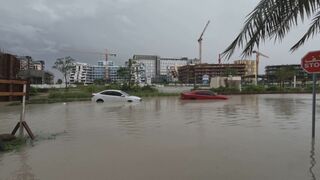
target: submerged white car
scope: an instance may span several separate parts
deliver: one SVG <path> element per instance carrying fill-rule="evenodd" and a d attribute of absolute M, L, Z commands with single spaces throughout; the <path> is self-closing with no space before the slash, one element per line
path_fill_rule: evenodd
<path fill-rule="evenodd" d="M 105 90 L 98 93 L 93 93 L 92 101 L 100 103 L 105 102 L 136 102 L 141 101 L 143 100 L 139 97 L 135 96 L 131 96 L 125 92 L 124 92 L 120 90 Z"/>

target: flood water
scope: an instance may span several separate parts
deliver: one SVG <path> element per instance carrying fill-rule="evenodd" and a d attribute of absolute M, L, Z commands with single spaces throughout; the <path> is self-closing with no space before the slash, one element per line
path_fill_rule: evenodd
<path fill-rule="evenodd" d="M 311 142 L 311 95 L 247 95 L 243 96 L 232 96 L 228 101 L 182 101 L 177 97 L 147 98 L 141 103 L 98 104 L 90 102 L 81 102 L 34 105 L 27 105 L 26 121 L 37 136 L 36 141 L 17 151 L 6 153 L 0 153 L 0 179 L 27 179 L 55 180 L 66 179 L 86 180 L 91 179 L 132 180 L 200 180 L 218 179 L 239 180 L 255 180 L 262 179 L 279 180 L 286 179 L 291 180 L 320 179 L 319 163 L 320 149 L 320 125 L 317 121 L 316 142 Z M 0 107 L 0 133 L 10 133 L 19 118 L 20 106 Z M 320 106 L 318 106 L 317 120 L 320 117 Z"/>

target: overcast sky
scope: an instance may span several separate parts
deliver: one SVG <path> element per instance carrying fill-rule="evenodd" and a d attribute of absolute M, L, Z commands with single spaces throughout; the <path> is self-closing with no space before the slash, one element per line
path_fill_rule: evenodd
<path fill-rule="evenodd" d="M 255 6 L 260 1 L 256 0 L 29 0 L 25 1 L 17 0 L 0 0 L 0 48 L 18 55 L 28 55 L 36 59 L 44 60 L 49 68 L 57 58 L 69 55 L 81 62 L 95 63 L 103 57 L 98 54 L 84 52 L 103 52 L 107 49 L 118 56 L 112 59 L 120 66 L 134 54 L 143 54 L 158 55 L 162 57 L 186 57 L 193 58 L 198 57 L 198 45 L 197 40 L 207 21 L 212 20 L 203 38 L 203 62 L 216 63 L 218 55 L 228 46 L 240 31 L 246 16 Z M 264 66 L 276 64 L 299 64 L 301 58 L 307 51 L 319 49 L 319 38 L 315 38 L 297 51 L 292 54 L 289 50 L 304 32 L 309 22 L 294 30 L 279 44 L 268 40 L 259 50 L 269 56 L 271 59 L 262 59 L 260 65 L 260 72 L 264 72 Z M 240 59 L 238 52 L 229 61 Z"/>

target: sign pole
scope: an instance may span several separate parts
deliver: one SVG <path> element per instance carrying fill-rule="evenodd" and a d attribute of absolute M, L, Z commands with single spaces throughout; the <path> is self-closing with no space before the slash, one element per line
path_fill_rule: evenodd
<path fill-rule="evenodd" d="M 316 51 L 311 51 L 306 54 L 301 60 L 301 65 L 302 69 L 309 74 L 312 74 L 313 78 L 313 91 L 312 110 L 312 137 L 314 140 L 315 136 L 315 125 L 316 107 L 316 93 L 317 73 L 320 73 L 320 50 Z"/>
<path fill-rule="evenodd" d="M 26 94 L 24 94 L 24 96 L 22 98 L 22 106 L 20 120 L 19 124 L 20 122 L 19 134 L 20 138 L 22 138 L 24 133 L 23 132 L 23 123 L 25 120 L 25 108 Z M 23 93 L 26 93 L 26 84 L 23 84 Z"/>
<path fill-rule="evenodd" d="M 312 137 L 314 140 L 315 136 L 315 120 L 316 104 L 316 88 L 317 76 L 314 72 L 313 77 L 313 95 L 312 110 Z"/>

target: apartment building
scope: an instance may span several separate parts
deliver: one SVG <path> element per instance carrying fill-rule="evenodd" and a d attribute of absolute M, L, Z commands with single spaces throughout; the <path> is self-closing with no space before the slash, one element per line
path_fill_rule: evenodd
<path fill-rule="evenodd" d="M 112 61 L 109 61 L 108 64 L 108 80 L 112 82 L 115 82 L 119 81 L 118 72 L 118 71 L 120 68 L 120 66 L 116 66 Z"/>
<path fill-rule="evenodd" d="M 312 79 L 312 74 L 309 74 L 303 70 L 300 64 L 292 64 L 288 65 L 274 65 L 266 66 L 265 69 L 265 76 L 268 83 L 274 83 L 278 82 L 277 71 L 278 71 L 283 68 L 285 68 L 294 72 L 297 81 L 311 81 Z M 294 76 L 289 79 L 293 80 Z"/>
<path fill-rule="evenodd" d="M 90 66 L 91 70 L 90 72 L 91 72 L 90 78 L 93 83 L 94 81 L 99 79 L 100 80 L 105 80 L 106 78 L 105 73 L 106 75 L 106 69 L 103 61 L 98 61 L 97 65 L 94 65 Z"/>
<path fill-rule="evenodd" d="M 36 61 L 31 58 L 33 57 L 27 56 L 17 56 L 17 58 L 20 62 L 20 70 L 30 70 L 30 69 L 34 70 L 43 71 L 45 68 L 45 62 L 42 60 L 36 60 Z"/>
<path fill-rule="evenodd" d="M 72 84 L 77 83 L 89 84 L 92 83 L 92 69 L 90 65 L 86 63 L 75 62 L 70 74 L 69 78 L 69 82 Z"/>
<path fill-rule="evenodd" d="M 143 63 L 134 63 L 132 66 L 132 75 L 131 80 L 136 83 L 140 84 L 144 84 L 147 83 L 146 68 L 145 64 Z"/>
<path fill-rule="evenodd" d="M 23 79 L 27 79 L 29 80 L 31 84 L 53 84 L 54 77 L 53 73 L 49 72 L 50 71 L 45 71 L 45 62 L 42 60 L 33 60 L 32 57 L 28 56 L 17 56 L 18 61 L 19 59 L 20 65 L 20 71 L 18 74 L 19 77 Z"/>
<path fill-rule="evenodd" d="M 144 64 L 145 68 L 145 73 L 147 78 L 151 78 L 152 79 L 156 78 L 157 74 L 158 76 L 160 72 L 159 63 L 160 58 L 159 56 L 151 55 L 134 55 L 132 60 L 136 63 L 140 64 Z"/>
<path fill-rule="evenodd" d="M 190 64 L 198 64 L 200 60 L 194 59 L 188 59 L 187 57 L 179 58 L 163 58 L 159 56 L 153 55 L 134 55 L 132 61 L 139 64 L 141 63 L 144 64 L 146 77 L 148 79 L 152 79 L 152 82 L 156 82 L 163 79 L 170 80 L 174 79 L 170 76 L 172 74 L 172 70 L 178 68 L 176 67 L 184 66 Z"/>

